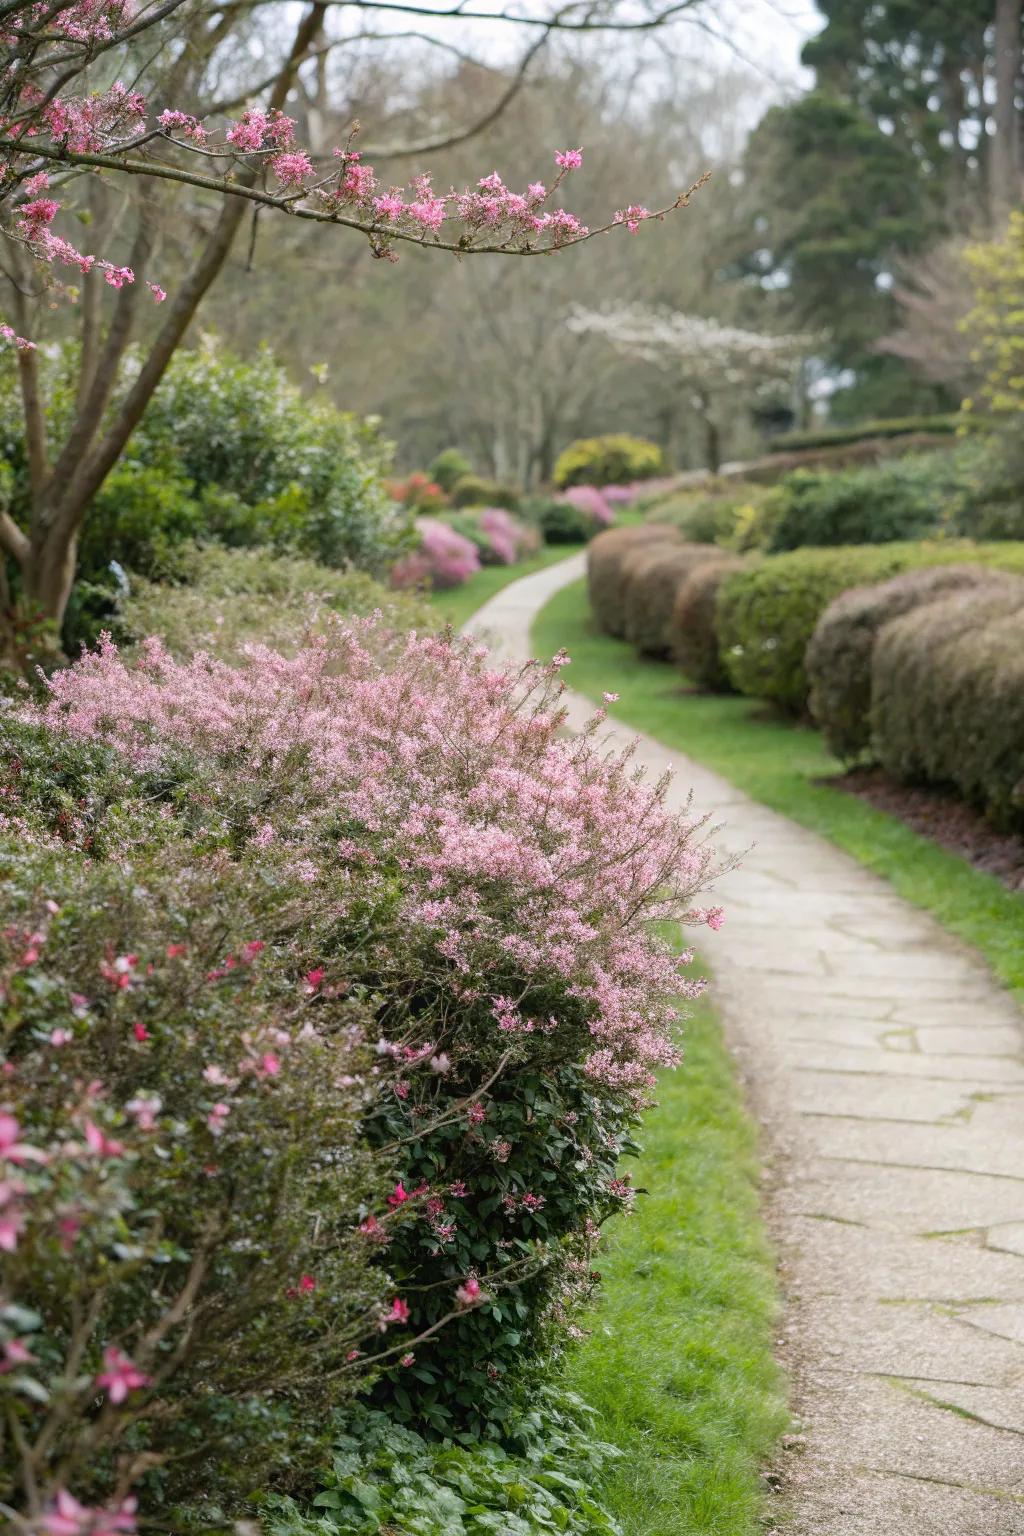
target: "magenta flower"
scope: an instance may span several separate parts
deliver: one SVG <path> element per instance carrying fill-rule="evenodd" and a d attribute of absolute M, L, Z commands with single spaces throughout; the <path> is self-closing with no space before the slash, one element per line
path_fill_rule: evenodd
<path fill-rule="evenodd" d="M 22 1165 L 27 1162 L 46 1163 L 48 1159 L 45 1153 L 19 1140 L 20 1128 L 18 1120 L 12 1115 L 6 1112 L 0 1111 L 0 1157 L 17 1165 Z"/>
<path fill-rule="evenodd" d="M 393 1208 L 397 1208 L 410 1198 L 409 1194 L 405 1189 L 402 1182 L 399 1180 L 391 1194 L 387 1195 L 387 1204 Z"/>
<path fill-rule="evenodd" d="M 385 1319 L 386 1323 L 404 1323 L 408 1321 L 410 1314 L 410 1307 L 402 1298 L 394 1297 L 391 1308 Z"/>
<path fill-rule="evenodd" d="M 556 165 L 565 170 L 574 170 L 580 168 L 582 164 L 582 147 L 580 148 L 556 152 L 555 157 Z"/>
<path fill-rule="evenodd" d="M 480 1283 L 476 1275 L 471 1273 L 455 1291 L 455 1297 L 458 1304 L 461 1308 L 468 1308 L 474 1306 L 485 1297 L 481 1288 Z"/>
<path fill-rule="evenodd" d="M 213 1105 L 207 1116 L 207 1124 L 210 1131 L 214 1136 L 221 1136 L 225 1127 L 225 1123 L 230 1113 L 230 1106 L 222 1101 Z"/>
<path fill-rule="evenodd" d="M 131 1359 L 115 1346 L 109 1346 L 104 1350 L 103 1357 L 105 1369 L 94 1378 L 97 1386 L 106 1390 L 112 1404 L 117 1405 L 125 1401 L 131 1391 L 142 1388 L 150 1384 L 151 1378 L 139 1370 Z"/>

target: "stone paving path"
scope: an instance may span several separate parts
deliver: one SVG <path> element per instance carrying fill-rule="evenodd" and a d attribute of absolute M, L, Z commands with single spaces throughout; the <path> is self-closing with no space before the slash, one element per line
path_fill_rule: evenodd
<path fill-rule="evenodd" d="M 754 1111 L 764 1127 L 769 1217 L 779 1248 L 785 1307 L 779 1342 L 806 1442 L 783 1456 L 778 1529 L 804 1536 L 1024 1536 L 1024 1043 L 1021 1014 L 978 957 L 843 852 L 738 792 L 715 774 L 643 737 L 638 757 L 654 774 L 672 766 L 680 803 L 692 786 L 696 804 L 724 825 L 717 845 L 745 858 L 718 886 L 728 916 L 721 931 L 700 936 L 714 974 L 714 993 Z M 510 658 L 528 656 L 531 618 L 554 592 L 583 573 L 582 555 L 508 586 L 470 624 Z M 569 697 L 571 723 L 582 724 L 594 707 L 578 696 Z M 617 726 L 609 735 L 624 742 L 634 734 Z"/>

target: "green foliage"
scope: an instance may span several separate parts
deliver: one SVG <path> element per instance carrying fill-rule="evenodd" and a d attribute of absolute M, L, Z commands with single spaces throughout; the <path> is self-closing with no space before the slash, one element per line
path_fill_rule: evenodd
<path fill-rule="evenodd" d="M 721 554 L 700 564 L 690 574 L 677 593 L 668 626 L 669 653 L 687 680 L 705 690 L 717 692 L 730 690 L 729 680 L 719 652 L 716 616 L 718 592 L 726 576 L 743 568 L 744 563 L 740 556 Z"/>
<path fill-rule="evenodd" d="M 1024 581 L 1017 579 L 951 595 L 893 621 L 879 635 L 872 662 L 871 721 L 874 746 L 883 767 L 901 779 L 954 786 L 971 803 L 986 810 L 997 825 L 1024 830 Z"/>
<path fill-rule="evenodd" d="M 452 492 L 458 481 L 473 472 L 472 463 L 462 451 L 453 447 L 440 452 L 429 467 L 428 472 L 430 480 L 438 485 L 446 493 Z"/>
<path fill-rule="evenodd" d="M 604 436 L 572 442 L 559 456 L 554 467 L 554 482 L 561 488 L 587 484 L 600 486 L 626 484 L 655 477 L 663 471 L 663 456 L 660 448 L 653 442 L 624 434 L 611 434 Z"/>
<path fill-rule="evenodd" d="M 774 553 L 809 546 L 878 544 L 922 537 L 938 529 L 944 510 L 958 487 L 956 456 L 937 453 L 904 458 L 874 467 L 837 472 L 798 470 L 787 476 L 776 488 L 767 515 L 767 548 Z"/>
<path fill-rule="evenodd" d="M 902 614 L 942 599 L 954 591 L 1008 579 L 984 567 L 973 565 L 952 565 L 913 570 L 876 585 L 853 588 L 832 601 L 819 619 L 806 651 L 805 663 L 809 684 L 809 707 L 830 749 L 843 761 L 852 762 L 863 756 L 870 747 L 870 723 L 872 660 L 877 636 L 883 627 Z"/>
<path fill-rule="evenodd" d="M 432 609 L 417 595 L 388 589 L 365 572 L 336 570 L 297 556 L 280 555 L 265 549 L 234 549 L 190 543 L 175 550 L 173 582 L 160 583 L 129 573 L 127 590 L 119 594 L 109 625 L 121 644 L 136 643 L 151 635 L 161 635 L 171 653 L 184 658 L 200 649 L 226 661 L 237 662 L 247 644 L 260 643 L 289 655 L 312 633 L 322 629 L 326 613 L 364 617 L 380 610 L 388 627 L 398 631 L 432 628 Z"/>
<path fill-rule="evenodd" d="M 463 474 L 454 483 L 451 493 L 452 504 L 455 508 L 492 506 L 514 511 L 518 509 L 522 494 L 517 488 L 499 483 L 474 474 Z"/>
<path fill-rule="evenodd" d="M 853 586 L 882 581 L 913 567 L 971 561 L 1003 569 L 1024 571 L 1024 544 L 973 545 L 966 541 L 938 541 L 800 550 L 767 558 L 756 568 L 728 576 L 718 598 L 717 616 L 720 652 L 731 681 L 739 692 L 773 702 L 790 713 L 803 713 L 807 702 L 806 649 L 821 614 L 833 599 Z"/>
<path fill-rule="evenodd" d="M 527 1536 L 545 1532 L 576 1536 L 619 1536 L 619 1528 L 596 1500 L 595 1491 L 609 1462 L 621 1453 L 597 1441 L 577 1421 L 591 1417 L 578 1400 L 542 1391 L 533 1410 L 517 1417 L 507 1444 L 429 1441 L 378 1411 L 350 1415 L 337 1439 L 325 1488 L 313 1501 L 314 1513 L 290 1499 L 271 1499 L 266 1506 L 267 1536 L 375 1536 L 385 1528 L 411 1536 Z"/>
<path fill-rule="evenodd" d="M 761 537 L 759 515 L 769 496 L 768 490 L 761 485 L 739 481 L 724 481 L 705 490 L 677 492 L 657 503 L 657 520 L 678 528 L 684 539 L 698 543 L 713 543 L 732 549 L 752 548 L 752 542 Z"/>
<path fill-rule="evenodd" d="M 788 432 L 774 437 L 768 444 L 769 452 L 778 453 L 838 446 L 867 439 L 900 437 L 910 434 L 952 435 L 962 426 L 960 418 L 952 414 L 910 416 L 885 420 L 869 420 L 850 425 L 827 425 L 817 429 Z"/>
<path fill-rule="evenodd" d="M 540 531 L 545 543 L 561 545 L 587 543 L 599 529 L 592 517 L 581 508 L 566 500 L 544 497 L 533 497 L 524 502 L 522 510 Z"/>

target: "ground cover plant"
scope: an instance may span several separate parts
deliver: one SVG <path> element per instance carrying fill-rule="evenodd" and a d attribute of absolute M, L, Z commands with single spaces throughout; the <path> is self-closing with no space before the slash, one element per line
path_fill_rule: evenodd
<path fill-rule="evenodd" d="M 379 642 L 374 624 L 338 624 L 291 660 L 258 648 L 243 669 L 201 657 L 179 664 L 154 641 L 129 668 L 110 645 L 52 677 L 44 706 L 4 722 L 5 844 L 26 861 L 24 914 L 11 943 L 18 1030 L 8 1041 L 10 1113 L 3 1269 L 19 1370 L 0 1375 L 8 1422 L 20 1428 L 0 1449 L 7 1506 L 37 1522 L 87 1496 L 126 1532 L 155 1507 L 176 1427 L 194 1436 L 193 1419 L 156 1411 L 156 1387 L 185 1392 L 191 1329 L 171 1304 L 162 1367 L 150 1363 L 151 1339 L 111 1323 L 110 1244 L 135 1284 L 138 1241 L 117 1246 L 123 1179 L 134 1178 L 148 1219 L 183 1118 L 198 1137 L 195 1192 L 180 1188 L 187 1219 L 217 1227 L 219 1147 L 249 1128 L 247 1103 L 286 1105 L 307 1081 L 300 1063 L 333 1043 L 355 1054 L 340 1083 L 353 1094 L 364 1177 L 308 1227 L 317 1242 L 341 1228 L 337 1264 L 354 1244 L 376 1293 L 349 1326 L 325 1330 L 339 1378 L 372 1375 L 374 1401 L 418 1432 L 501 1439 L 528 1383 L 557 1357 L 594 1282 L 591 1252 L 601 1222 L 633 1198 L 619 1165 L 659 1068 L 674 1062 L 677 998 L 698 993 L 681 957 L 649 930 L 650 920 L 717 921 L 717 909 L 697 904 L 713 863 L 699 820 L 667 814 L 662 787 L 637 783 L 628 758 L 608 759 L 587 736 L 565 740 L 558 705 L 561 662 L 495 673 L 481 648 L 427 636 Z M 103 937 L 105 902 L 71 903 L 48 870 L 58 853 L 75 879 L 109 881 L 155 881 L 168 860 L 167 938 L 131 948 L 128 930 Z M 161 981 L 189 924 L 183 881 L 216 927 L 189 962 L 188 988 L 224 1000 L 226 1049 L 194 1051 L 192 1008 L 176 1006 L 164 1030 Z M 66 1187 L 50 1183 L 64 1167 L 88 1180 L 102 1167 L 114 1231 L 95 1219 L 85 1239 L 105 1262 L 98 1270 L 62 1242 Z M 316 1262 L 294 1274 L 267 1250 L 275 1306 L 316 1334 L 323 1295 Z M 106 1056 L 111 1035 L 127 1043 L 96 1106 L 72 1088 L 74 1051 Z M 219 1488 L 211 1478 L 167 1491 L 166 1520 L 182 1522 L 173 1505 L 222 1498 L 226 1518 L 250 1504 L 242 1489 Z M 263 970 L 290 1002 L 252 1021 L 231 1000 Z M 247 892 L 256 910 L 227 925 L 201 884 L 215 877 Z M 307 1457 L 274 1458 L 282 1444 L 260 1451 L 270 1481 L 308 1483 Z M 187 1069 L 165 1085 L 157 1067 L 177 1037 L 188 1047 Z M 140 1459 L 116 1460 L 115 1447 L 138 1421 Z M 65 1310 L 73 1273 L 88 1326 Z M 65 1039 L 69 987 L 86 1010 Z M 42 944 L 50 920 L 66 924 L 59 947 Z M 304 1199 L 316 1200 L 323 1183 L 302 1180 Z M 48 1268 L 25 1262 L 42 1244 Z M 57 1430 L 44 1427 L 53 1392 Z"/>
<path fill-rule="evenodd" d="M 607 690 L 621 696 L 607 707 L 615 718 L 706 764 L 749 795 L 828 838 L 890 881 L 899 894 L 923 908 L 985 956 L 997 976 L 1018 995 L 1024 998 L 1024 910 L 1019 899 L 997 881 L 909 829 L 900 820 L 832 787 L 826 781 L 840 770 L 816 730 L 768 717 L 751 699 L 694 694 L 686 690 L 665 665 L 642 659 L 620 642 L 599 633 L 591 620 L 583 582 L 560 591 L 545 607 L 533 626 L 533 646 L 541 651 L 557 637 L 573 657 L 572 683 L 578 690 L 596 700 Z"/>

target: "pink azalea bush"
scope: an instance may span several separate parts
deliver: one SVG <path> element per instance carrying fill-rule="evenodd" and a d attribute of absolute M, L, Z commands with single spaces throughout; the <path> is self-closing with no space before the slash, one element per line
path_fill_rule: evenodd
<path fill-rule="evenodd" d="M 505 509 L 496 507 L 485 507 L 478 515 L 478 522 L 481 532 L 487 540 L 494 558 L 498 563 L 510 565 L 537 551 L 540 544 L 539 536 L 534 528 Z"/>
<path fill-rule="evenodd" d="M 578 485 L 570 488 L 561 494 L 559 499 L 575 508 L 587 517 L 596 530 L 609 526 L 614 520 L 614 510 L 607 499 L 606 491 L 590 485 Z"/>
<path fill-rule="evenodd" d="M 479 553 L 472 541 L 439 519 L 425 518 L 417 520 L 418 547 L 399 559 L 391 569 L 391 584 L 397 589 L 428 587 L 434 590 L 444 590 L 461 585 L 481 568 Z"/>
<path fill-rule="evenodd" d="M 255 647 L 237 668 L 200 656 L 181 664 L 152 641 L 130 668 L 109 643 L 51 679 L 48 700 L 8 730 L 0 848 L 14 881 L 5 956 L 8 1057 L 0 1085 L 7 1236 L 0 1241 L 4 1342 L 39 1359 L 0 1376 L 34 1456 L 35 1495 L 13 1443 L 0 1450 L 7 1501 L 48 1519 L 60 1492 L 116 1511 L 136 1496 L 143 1511 L 179 1473 L 196 1496 L 233 1461 L 216 1447 L 235 1431 L 278 1477 L 301 1477 L 295 1427 L 323 1426 L 324 1395 L 367 1380 L 391 1414 L 436 1431 L 494 1432 L 532 1369 L 571 1333 L 573 1309 L 592 1284 L 591 1255 L 601 1220 L 633 1198 L 616 1165 L 661 1068 L 676 1061 L 676 1004 L 701 989 L 650 926 L 651 920 L 719 921 L 695 900 L 712 870 L 699 819 L 669 814 L 663 792 L 593 738 L 561 735 L 560 658 L 510 671 L 493 668 L 482 648 L 426 636 L 381 645 L 370 622 L 341 624 L 292 659 Z M 53 1408 L 17 1386 L 26 1373 L 63 1403 L 57 1433 L 44 1431 Z M 266 1418 L 255 1429 L 249 1395 L 262 1389 Z M 191 1459 L 166 1455 L 177 1435 L 191 1438 Z M 295 1422 L 273 1417 L 284 1396 L 296 1402 Z M 206 1284 L 221 1298 L 205 1310 L 197 1298 Z M 158 1259 L 167 1266 L 161 1285 L 147 1277 Z"/>

